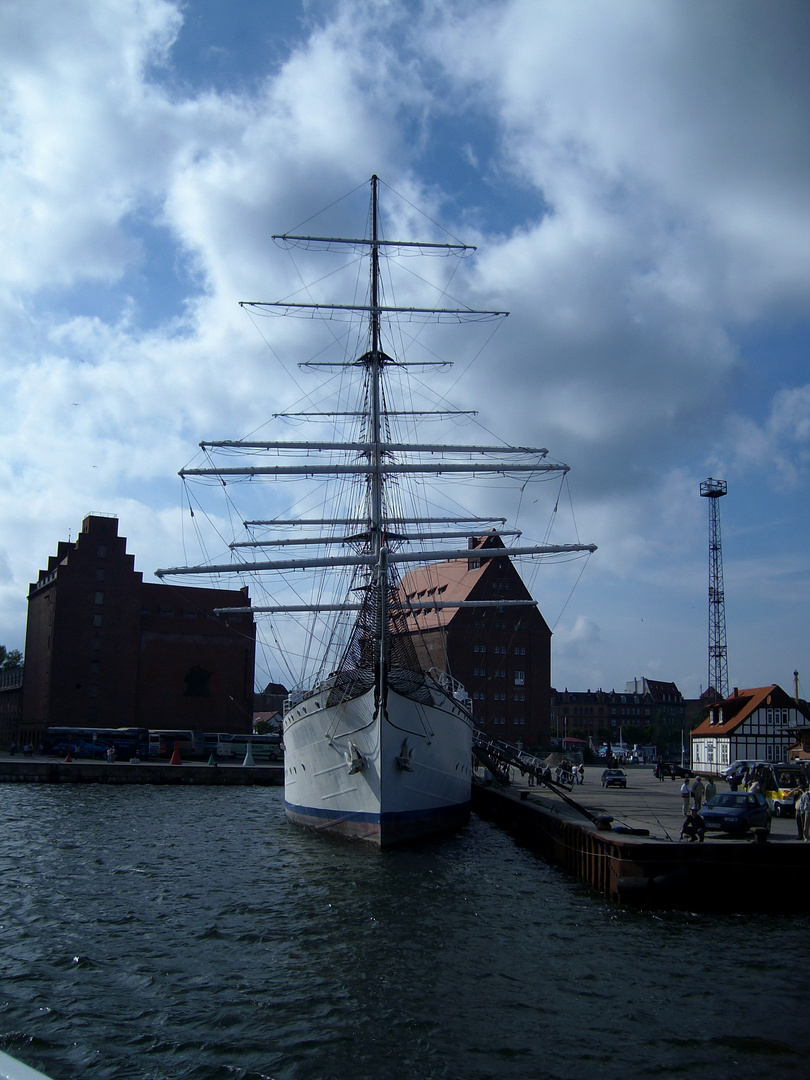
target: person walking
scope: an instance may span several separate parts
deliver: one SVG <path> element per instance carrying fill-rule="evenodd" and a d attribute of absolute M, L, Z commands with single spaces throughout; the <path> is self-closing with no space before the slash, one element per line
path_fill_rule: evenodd
<path fill-rule="evenodd" d="M 683 807 L 683 815 L 685 818 L 688 814 L 691 794 L 688 783 L 685 779 L 680 791 Z"/>

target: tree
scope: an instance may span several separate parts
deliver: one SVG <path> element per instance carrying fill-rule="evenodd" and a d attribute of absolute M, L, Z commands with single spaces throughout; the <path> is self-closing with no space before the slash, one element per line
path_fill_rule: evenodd
<path fill-rule="evenodd" d="M 22 666 L 22 653 L 18 650 L 8 651 L 4 645 L 0 645 L 0 670 L 7 671 L 13 670 Z"/>

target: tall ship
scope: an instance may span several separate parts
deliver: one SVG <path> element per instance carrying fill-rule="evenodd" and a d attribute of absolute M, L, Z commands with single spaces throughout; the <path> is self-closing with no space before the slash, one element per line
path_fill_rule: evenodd
<path fill-rule="evenodd" d="M 251 438 L 200 443 L 207 464 L 180 470 L 185 483 L 210 482 L 227 487 L 242 483 L 293 481 L 295 493 L 286 512 L 244 521 L 246 539 L 232 541 L 228 561 L 158 570 L 158 576 L 239 574 L 269 602 L 254 602 L 252 611 L 269 620 L 279 653 L 309 661 L 310 669 L 290 690 L 283 709 L 286 814 L 295 824 L 384 846 L 461 828 L 470 814 L 474 715 L 467 691 L 419 640 L 418 614 L 474 603 L 409 593 L 402 583 L 412 569 L 468 558 L 475 537 L 497 537 L 497 543 L 477 545 L 476 558 L 508 559 L 594 551 L 593 545 L 505 544 L 519 533 L 504 529 L 505 518 L 458 512 L 433 512 L 426 491 L 462 490 L 474 478 L 505 478 L 524 487 L 531 480 L 565 475 L 567 466 L 549 461 L 546 448 L 415 441 L 426 420 L 468 420 L 472 413 L 446 407 L 423 409 L 424 392 L 445 360 L 412 357 L 422 325 L 498 320 L 508 313 L 455 306 L 400 306 L 390 298 L 389 262 L 403 255 L 465 256 L 475 249 L 462 243 L 387 239 L 380 210 L 380 180 L 372 176 L 365 236 L 347 238 L 289 233 L 272 237 L 278 245 L 294 250 L 340 252 L 367 268 L 356 276 L 356 294 L 343 303 L 318 301 L 309 287 L 289 300 L 241 302 L 251 315 L 298 315 L 351 328 L 335 336 L 341 356 L 302 363 L 315 376 L 316 392 L 309 392 L 307 411 L 275 414 L 274 422 L 315 425 L 319 439 L 268 441 Z M 500 598 L 473 602 L 480 607 L 535 604 L 534 600 Z M 247 455 L 245 464 L 223 464 L 237 455 Z M 322 407 L 333 388 L 337 399 Z M 293 558 L 278 550 L 297 548 Z"/>

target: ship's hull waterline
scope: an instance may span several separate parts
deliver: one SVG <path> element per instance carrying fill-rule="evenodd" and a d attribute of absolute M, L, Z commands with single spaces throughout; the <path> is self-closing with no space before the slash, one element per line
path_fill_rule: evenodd
<path fill-rule="evenodd" d="M 384 847 L 463 827 L 470 814 L 472 720 L 449 696 L 445 703 L 429 705 L 416 702 L 389 689 L 386 715 L 375 716 L 374 688 L 339 705 L 327 705 L 317 693 L 296 704 L 284 717 L 286 815 L 291 821 L 325 833 L 362 840 Z"/>

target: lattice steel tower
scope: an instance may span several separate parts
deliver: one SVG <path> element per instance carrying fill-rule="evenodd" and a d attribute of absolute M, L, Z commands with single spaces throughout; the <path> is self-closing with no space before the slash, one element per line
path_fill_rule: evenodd
<path fill-rule="evenodd" d="M 723 700 L 728 697 L 728 673 L 723 568 L 719 509 L 718 499 L 727 494 L 727 481 L 710 478 L 700 484 L 700 496 L 710 499 L 709 585 L 708 686 L 713 688 Z"/>

